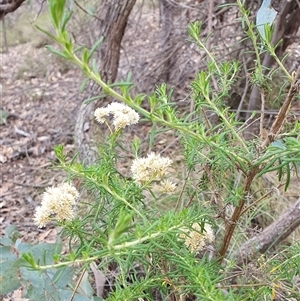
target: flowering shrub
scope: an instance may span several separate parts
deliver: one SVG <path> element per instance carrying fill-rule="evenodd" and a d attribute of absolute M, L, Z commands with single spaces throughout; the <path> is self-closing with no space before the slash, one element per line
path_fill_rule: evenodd
<path fill-rule="evenodd" d="M 97 108 L 94 114 L 96 118 L 96 119 L 99 123 L 103 123 L 106 122 L 105 116 L 112 114 L 114 118 L 113 123 L 116 131 L 125 127 L 126 126 L 130 125 L 135 124 L 138 122 L 139 118 L 139 114 L 126 105 L 119 103 L 116 103 L 116 102 L 109 105 L 105 108 Z"/>
<path fill-rule="evenodd" d="M 134 179 L 137 184 L 141 185 L 145 183 L 150 183 L 153 181 L 161 181 L 167 173 L 167 168 L 172 164 L 172 160 L 168 158 L 164 158 L 159 155 L 154 154 L 156 153 L 151 153 L 145 158 L 139 158 L 134 160 L 131 167 L 131 171 Z"/>
<path fill-rule="evenodd" d="M 199 223 L 193 223 L 191 229 L 183 229 L 181 235 L 180 233 L 179 237 L 184 239 L 184 242 L 187 247 L 192 251 L 190 252 L 198 252 L 203 250 L 209 245 L 213 244 L 215 240 L 215 236 L 214 231 L 210 224 L 206 224 L 203 228 Z"/>
<path fill-rule="evenodd" d="M 286 171 L 285 186 L 288 190 L 291 171 L 298 169 L 300 162 L 299 124 L 277 140 L 281 126 L 273 127 L 266 140 L 244 141 L 242 134 L 245 129 L 223 103 L 238 75 L 240 67 L 237 62 L 217 62 L 200 38 L 201 24 L 195 23 L 190 25 L 188 31 L 193 41 L 207 55 L 207 70 L 200 71 L 190 85 L 191 97 L 195 105 L 193 113 L 178 113 L 165 84 L 158 86 L 154 94 L 149 97 L 130 97 L 128 86 L 120 85 L 118 93 L 104 81 L 90 62 L 97 45 L 91 49 L 76 49 L 73 41 L 66 29 L 66 25 L 71 16 L 65 9 L 65 0 L 49 0 L 49 6 L 55 35 L 45 32 L 61 47 L 61 51 L 49 48 L 53 52 L 69 60 L 80 67 L 88 78 L 93 80 L 109 95 L 117 101 L 95 111 L 94 116 L 99 123 L 104 123 L 109 127 L 111 115 L 114 128 L 99 147 L 99 160 L 88 167 L 74 158 L 69 160 L 61 145 L 54 148 L 59 166 L 67 175 L 66 183 L 47 189 L 35 214 L 34 221 L 38 227 L 46 227 L 51 220 L 62 230 L 55 244 L 25 244 L 14 236 L 14 228 L 9 228 L 2 242 L 2 293 L 6 293 L 24 285 L 26 296 L 33 300 L 140 300 L 209 300 L 213 301 L 234 300 L 274 300 L 279 284 L 287 280 L 287 274 L 295 276 L 299 270 L 300 245 L 296 243 L 284 251 L 292 258 L 278 262 L 272 256 L 254 271 L 259 274 L 244 281 L 235 271 L 242 269 L 242 264 L 236 261 L 249 225 L 250 213 L 267 195 L 256 199 L 250 187 L 267 172 L 277 170 L 281 181 Z M 132 177 L 128 177 L 119 170 L 117 164 L 120 148 L 124 151 L 121 139 L 123 127 L 138 123 L 140 116 L 165 130 L 173 131 L 179 139 L 180 147 L 176 152 L 181 152 L 184 159 L 176 167 L 178 172 L 171 174 L 177 185 L 168 178 L 173 159 L 150 151 L 145 158 L 140 152 L 138 140 L 132 140 L 128 157 L 133 158 L 130 170 Z M 274 47 L 267 38 L 258 43 L 256 38 L 258 34 L 240 0 L 236 0 L 244 22 L 248 25 L 248 35 L 252 40 L 258 62 L 260 52 L 269 51 L 275 57 Z M 300 69 L 296 75 L 291 76 L 280 62 L 279 66 L 284 72 L 292 86 L 286 100 L 291 100 L 299 88 Z M 258 63 L 252 74 L 254 82 L 263 81 L 264 86 L 272 80 L 266 76 Z M 206 116 L 206 109 L 215 113 L 221 122 L 213 126 Z M 265 36 L 271 38 L 271 29 L 265 26 Z M 82 184 L 76 188 L 71 184 L 76 178 Z M 288 295 L 296 290 L 285 288 Z M 143 106 L 142 99 L 148 99 L 147 106 Z M 207 255 L 205 249 L 210 249 L 213 254 Z M 157 194 L 153 187 L 157 184 L 159 188 Z M 156 141 L 155 130 L 151 141 Z M 92 285 L 89 278 L 92 274 L 94 278 Z M 97 288 L 97 293 L 92 289 L 93 285 Z M 279 116 L 286 113 L 281 109 Z"/>
<path fill-rule="evenodd" d="M 34 219 L 34 222 L 41 228 L 45 226 L 51 219 L 54 215 L 57 221 L 71 221 L 74 217 L 74 208 L 77 200 L 79 196 L 78 192 L 74 186 L 67 183 L 65 183 L 57 187 L 47 188 L 45 193 L 44 193 L 41 206 L 37 207 Z"/>

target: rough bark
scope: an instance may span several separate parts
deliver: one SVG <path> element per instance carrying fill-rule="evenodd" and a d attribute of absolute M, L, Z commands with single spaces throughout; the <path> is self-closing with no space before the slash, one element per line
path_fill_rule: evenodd
<path fill-rule="evenodd" d="M 8 13 L 15 11 L 17 8 L 21 6 L 21 4 L 26 0 L 0 0 L 0 20 Z"/>
<path fill-rule="evenodd" d="M 98 51 L 99 59 L 99 72 L 103 80 L 111 83 L 115 81 L 117 75 L 119 63 L 121 44 L 122 40 L 130 13 L 136 1 L 137 0 L 102 0 L 98 10 L 97 16 L 100 21 L 97 25 L 100 29 L 99 38 L 103 35 L 104 39 L 100 46 Z M 101 140 L 103 133 L 101 135 L 101 128 L 99 124 L 95 124 L 95 120 L 93 117 L 93 113 L 96 108 L 107 103 L 107 99 L 102 98 L 98 101 L 87 104 L 82 104 L 78 114 L 78 116 L 75 128 L 75 144 L 78 151 L 80 160 L 85 161 L 87 165 L 95 161 L 97 146 Z M 91 90 L 91 97 L 100 93 L 99 88 L 94 85 Z"/>
<path fill-rule="evenodd" d="M 4 43 L 4 51 L 7 52 L 8 52 L 7 38 L 6 36 L 5 17 L 6 14 L 13 12 L 18 9 L 25 0 L 0 0 L 0 20 L 2 24 L 3 35 Z"/>
<path fill-rule="evenodd" d="M 181 9 L 175 4 L 167 0 L 160 0 L 159 4 L 160 14 L 160 18 L 162 38 L 161 52 L 164 58 L 163 71 L 160 75 L 161 76 L 160 80 L 167 83 L 171 81 L 171 76 L 172 68 L 177 63 L 178 50 L 182 47 L 182 42 L 178 38 L 178 33 L 176 33 L 176 26 L 174 26 L 175 21 L 181 13 Z"/>

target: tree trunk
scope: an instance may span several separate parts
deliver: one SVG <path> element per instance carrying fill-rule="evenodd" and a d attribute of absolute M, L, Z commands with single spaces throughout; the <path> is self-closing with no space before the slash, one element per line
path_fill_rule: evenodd
<path fill-rule="evenodd" d="M 178 48 L 176 47 L 178 43 L 178 35 L 176 32 L 176 26 L 174 26 L 175 21 L 180 13 L 181 9 L 175 4 L 166 0 L 160 0 L 159 4 L 161 28 L 162 38 L 161 53 L 164 58 L 164 62 L 162 72 L 160 76 L 161 81 L 167 83 L 171 80 L 171 76 L 172 68 L 177 63 Z"/>
<path fill-rule="evenodd" d="M 4 15 L 5 16 L 8 13 L 14 12 L 17 8 L 18 9 L 25 0 L 9 0 L 11 1 L 5 0 L 0 0 L 0 21 Z"/>
<path fill-rule="evenodd" d="M 293 41 L 290 37 L 293 33 L 297 32 L 300 25 L 300 17 L 299 19 L 300 10 L 299 6 L 297 2 L 290 1 L 284 2 L 281 1 L 281 3 L 277 3 L 274 8 L 279 10 L 278 15 L 275 22 L 275 27 L 271 43 L 272 45 L 276 45 L 281 39 L 283 41 L 276 50 L 276 54 L 280 59 L 282 57 L 285 50 Z M 253 111 L 259 108 L 260 101 L 260 97 L 261 95 L 259 90 L 255 85 L 251 92 L 247 112 L 246 119 L 250 118 Z M 252 123 L 247 129 L 245 133 L 245 138 L 248 140 L 254 137 L 254 133 L 256 127 L 257 129 L 257 123 Z M 273 66 L 274 60 L 271 56 L 267 53 L 264 57 L 262 64 L 267 70 Z"/>
<path fill-rule="evenodd" d="M 2 24 L 3 37 L 4 47 L 4 52 L 8 52 L 8 48 L 6 32 L 5 21 L 5 15 L 9 13 L 13 12 L 18 9 L 25 0 L 13 0 L 15 1 L 0 0 L 0 20 Z"/>
<path fill-rule="evenodd" d="M 99 22 L 96 26 L 100 28 L 100 33 L 98 39 L 103 35 L 104 39 L 100 45 L 98 50 L 99 58 L 99 73 L 104 81 L 112 83 L 116 79 L 118 70 L 121 44 L 122 40 L 130 13 L 136 1 L 137 0 L 102 0 L 97 15 Z M 102 134 L 101 133 L 101 127 L 95 121 L 93 114 L 96 108 L 105 105 L 109 100 L 101 98 L 99 101 L 95 101 L 88 104 L 82 104 L 78 114 L 78 116 L 75 127 L 75 142 L 76 148 L 79 152 L 79 158 L 87 164 L 89 164 L 95 161 L 97 153 L 97 146 L 101 141 Z M 99 95 L 99 88 L 94 85 L 91 90 L 91 96 Z"/>

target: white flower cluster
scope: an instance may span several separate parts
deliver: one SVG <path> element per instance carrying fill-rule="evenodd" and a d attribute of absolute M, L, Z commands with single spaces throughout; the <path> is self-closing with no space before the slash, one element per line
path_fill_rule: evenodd
<path fill-rule="evenodd" d="M 164 180 L 160 182 L 160 186 L 159 189 L 161 193 L 171 194 L 175 192 L 176 188 L 177 185 L 168 180 Z"/>
<path fill-rule="evenodd" d="M 181 234 L 178 236 L 183 239 L 184 239 L 185 244 L 189 249 L 192 252 L 197 252 L 201 251 L 207 246 L 213 243 L 215 239 L 215 235 L 213 230 L 210 224 L 205 224 L 204 226 L 203 233 L 202 230 L 201 225 L 198 223 L 193 223 L 192 228 L 194 230 L 187 229 L 183 229 Z"/>
<path fill-rule="evenodd" d="M 38 225 L 39 228 L 44 227 L 47 223 L 51 221 L 51 218 L 55 217 L 59 221 L 68 220 L 72 220 L 74 217 L 74 207 L 79 196 L 79 193 L 74 186 L 67 183 L 65 183 L 57 187 L 47 188 L 43 195 L 41 205 L 36 208 L 34 219 L 34 223 Z"/>
<path fill-rule="evenodd" d="M 115 102 L 110 104 L 106 107 L 98 108 L 95 110 L 94 115 L 97 121 L 102 124 L 102 123 L 106 122 L 105 116 L 107 116 L 111 114 L 113 115 L 113 123 L 116 131 L 128 125 L 135 124 L 138 122 L 140 117 L 138 113 L 125 104 Z"/>
<path fill-rule="evenodd" d="M 133 178 L 138 185 L 148 184 L 154 181 L 160 181 L 160 191 L 164 193 L 172 193 L 176 190 L 176 185 L 171 182 L 167 180 L 161 181 L 165 176 L 168 168 L 173 162 L 170 158 L 166 157 L 162 157 L 158 154 L 152 152 L 145 158 L 139 158 L 134 160 L 131 167 L 131 171 L 133 176 Z"/>

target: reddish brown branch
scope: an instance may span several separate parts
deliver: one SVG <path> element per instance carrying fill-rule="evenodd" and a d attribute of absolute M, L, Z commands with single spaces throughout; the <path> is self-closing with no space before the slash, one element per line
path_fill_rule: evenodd
<path fill-rule="evenodd" d="M 280 131 L 288 113 L 292 101 L 295 94 L 295 93 L 300 91 L 300 66 L 299 66 L 297 71 L 293 78 L 293 81 L 290 88 L 286 98 L 273 124 L 267 137 L 263 142 L 262 144 L 262 148 L 266 148 L 269 144 L 273 142 Z"/>
<path fill-rule="evenodd" d="M 243 197 L 240 200 L 237 207 L 236 207 L 228 224 L 224 237 L 222 245 L 219 252 L 220 257 L 218 262 L 222 262 L 222 261 L 227 251 L 232 237 L 237 223 L 240 217 L 243 213 L 245 202 L 246 197 L 250 190 L 251 185 L 256 175 L 259 171 L 259 167 L 257 166 L 253 168 L 248 174 L 245 181 Z M 290 105 L 295 94 L 295 93 L 300 91 L 300 66 L 294 76 L 293 75 L 293 80 L 286 99 L 281 108 L 276 119 L 273 124 L 267 138 L 262 144 L 262 148 L 269 146 L 275 139 L 279 132 L 284 122 L 290 107 Z"/>
<path fill-rule="evenodd" d="M 250 188 L 254 178 L 258 172 L 260 168 L 256 167 L 255 166 L 248 174 L 245 181 L 243 197 L 240 200 L 238 205 L 235 209 L 227 227 L 223 241 L 219 254 L 220 255 L 219 262 L 223 262 L 222 261 L 226 253 L 228 248 L 235 229 L 237 223 L 242 213 L 245 203 L 245 201 L 246 197 L 250 190 Z"/>

